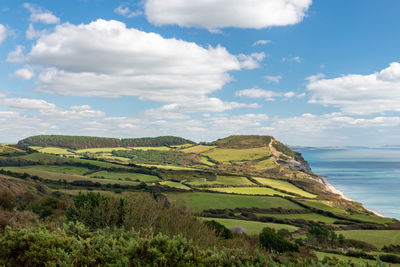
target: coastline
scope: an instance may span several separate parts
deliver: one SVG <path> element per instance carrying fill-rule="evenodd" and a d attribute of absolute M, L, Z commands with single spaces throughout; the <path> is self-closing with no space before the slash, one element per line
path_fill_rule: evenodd
<path fill-rule="evenodd" d="M 343 192 L 339 190 L 330 183 L 325 177 L 319 176 L 319 177 L 324 185 L 326 186 L 329 192 L 339 195 L 342 198 L 348 201 L 352 201 L 355 202 L 355 201 L 346 196 Z M 381 214 L 375 211 L 369 209 L 364 206 L 363 203 L 360 203 L 366 210 L 370 212 L 379 217 L 386 217 Z"/>

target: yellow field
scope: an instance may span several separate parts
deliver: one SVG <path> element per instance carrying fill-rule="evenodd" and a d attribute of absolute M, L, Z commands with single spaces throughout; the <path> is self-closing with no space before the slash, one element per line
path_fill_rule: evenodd
<path fill-rule="evenodd" d="M 305 197 L 310 198 L 314 198 L 317 196 L 315 195 L 307 192 L 301 189 L 286 181 L 273 179 L 263 178 L 253 177 L 256 181 L 264 185 L 265 185 L 281 190 L 299 195 Z"/>
<path fill-rule="evenodd" d="M 109 153 L 113 151 L 120 150 L 129 150 L 128 148 L 120 147 L 107 147 L 103 148 L 96 148 L 82 149 L 74 151 L 77 153 Z"/>
<path fill-rule="evenodd" d="M 186 190 L 190 190 L 192 189 L 180 183 L 171 181 L 163 181 L 165 182 L 160 182 L 161 185 L 170 186 L 168 187 L 173 187 Z"/>
<path fill-rule="evenodd" d="M 292 196 L 269 188 L 261 187 L 227 187 L 225 188 L 208 188 L 208 190 L 219 192 L 230 193 L 240 194 L 247 195 L 269 195 L 271 196 L 275 195 L 284 196 Z"/>
<path fill-rule="evenodd" d="M 194 146 L 187 148 L 183 149 L 180 151 L 187 153 L 193 153 L 200 154 L 212 149 L 216 147 L 214 146 L 210 146 L 200 145 L 196 145 L 198 146 Z"/>
<path fill-rule="evenodd" d="M 73 155 L 74 153 L 71 152 L 64 148 L 52 147 L 45 147 L 41 148 L 35 149 L 42 153 L 55 154 L 69 155 Z"/>
<path fill-rule="evenodd" d="M 231 176 L 218 176 L 216 180 L 214 181 L 204 181 L 204 182 L 197 180 L 199 181 L 195 181 L 188 183 L 191 185 L 197 186 L 206 185 L 254 185 L 254 183 L 253 183 L 245 177 Z"/>
<path fill-rule="evenodd" d="M 253 160 L 268 156 L 272 153 L 266 148 L 260 147 L 261 148 L 239 149 L 217 148 L 214 149 L 201 154 L 206 155 L 217 161 L 224 162 L 232 161 L 236 161 Z"/>

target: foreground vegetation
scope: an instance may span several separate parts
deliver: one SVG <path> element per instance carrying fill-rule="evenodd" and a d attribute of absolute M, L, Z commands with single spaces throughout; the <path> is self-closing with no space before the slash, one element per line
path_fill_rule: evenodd
<path fill-rule="evenodd" d="M 233 136 L 210 143 L 194 144 L 186 139 L 171 137 L 132 139 L 118 139 L 83 137 L 40 136 L 25 139 L 18 145 L 0 147 L 0 265 L 13 266 L 97 266 L 101 265 L 140 266 L 307 266 L 354 266 L 349 261 L 376 266 L 400 263 L 400 223 L 394 219 L 378 217 L 365 210 L 360 204 L 345 200 L 327 190 L 317 176 L 309 172 L 308 166 L 301 156 L 270 136 Z"/>

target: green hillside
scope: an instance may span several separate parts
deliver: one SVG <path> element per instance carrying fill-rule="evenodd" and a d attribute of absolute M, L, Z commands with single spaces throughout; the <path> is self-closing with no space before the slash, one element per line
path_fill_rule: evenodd
<path fill-rule="evenodd" d="M 46 244 L 60 253 L 48 260 L 63 257 L 83 265 L 92 266 L 83 259 L 89 258 L 99 265 L 103 263 L 98 257 L 102 253 L 107 256 L 115 255 L 116 265 L 131 266 L 118 261 L 120 257 L 135 258 L 144 251 L 137 248 L 144 247 L 163 255 L 170 249 L 169 259 L 182 249 L 213 251 L 217 248 L 224 253 L 196 260 L 219 266 L 231 266 L 240 256 L 247 266 L 267 266 L 260 263 L 259 258 L 271 266 L 286 266 L 287 262 L 299 264 L 294 266 L 347 266 L 343 263 L 331 258 L 317 262 L 317 255 L 335 255 L 344 259 L 360 258 L 360 262 L 374 262 L 377 255 L 385 262 L 379 266 L 400 261 L 400 245 L 399 240 L 400 222 L 394 219 L 378 217 L 367 210 L 359 203 L 347 200 L 333 193 L 322 178 L 312 173 L 306 161 L 297 153 L 271 136 L 235 135 L 212 142 L 197 144 L 179 137 L 168 137 L 123 139 L 92 137 L 54 136 L 35 136 L 20 141 L 18 146 L 0 146 L 0 246 L 8 246 L 10 254 L 0 254 L 0 264 L 14 264 L 7 260 L 12 253 L 26 253 L 26 248 L 17 245 L 23 243 L 19 238 L 29 235 L 33 244 L 50 238 L 51 242 Z M 92 254 L 79 258 L 82 239 L 88 242 Z M 56 225 L 70 224 L 62 230 L 54 230 Z M 243 234 L 229 233 L 236 228 L 243 229 Z M 182 235 L 190 242 L 183 248 Z M 28 255 L 39 255 L 44 259 L 41 251 L 35 251 Z M 7 225 L 17 226 L 12 230 L 6 230 Z M 14 263 L 27 264 L 22 256 L 20 261 Z M 72 248 L 64 244 L 80 243 Z M 273 239 L 265 243 L 265 235 Z M 277 246 L 271 250 L 267 248 L 272 244 Z M 23 229 L 32 229 L 31 235 Z M 150 259 L 156 256 L 146 254 Z M 161 266 L 169 266 L 165 261 Z M 221 230 L 225 237 L 221 239 Z M 36 221 L 43 225 L 38 227 Z M 108 227 L 115 230 L 104 230 Z M 139 254 L 130 255 L 134 251 Z"/>

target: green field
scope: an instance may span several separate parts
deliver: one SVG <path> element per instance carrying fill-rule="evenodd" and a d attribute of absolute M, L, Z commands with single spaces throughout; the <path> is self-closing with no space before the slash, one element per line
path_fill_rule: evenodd
<path fill-rule="evenodd" d="M 214 146 L 213 146 L 198 145 L 194 146 L 180 150 L 181 151 L 187 153 L 193 153 L 200 154 L 212 149 L 216 147 Z"/>
<path fill-rule="evenodd" d="M 168 147 L 129 147 L 130 149 L 139 150 L 145 150 L 143 151 L 151 150 L 164 151 L 168 151 L 172 149 Z"/>
<path fill-rule="evenodd" d="M 265 157 L 270 155 L 272 153 L 265 147 L 260 147 L 260 148 L 238 149 L 220 148 L 216 148 L 212 150 L 206 152 L 201 154 L 206 155 L 213 159 L 217 161 L 224 162 L 234 161 L 238 161 L 253 160 Z"/>
<path fill-rule="evenodd" d="M 164 181 L 159 183 L 162 185 L 163 185 L 176 188 L 187 190 L 191 190 L 191 188 L 186 186 L 186 185 L 181 184 L 181 183 L 170 181 Z"/>
<path fill-rule="evenodd" d="M 155 176 L 137 173 L 121 172 L 120 172 L 99 171 L 91 174 L 90 177 L 97 178 L 95 177 L 100 177 L 106 179 L 119 180 L 117 179 L 128 180 L 138 180 L 142 182 L 151 182 L 159 180 L 159 178 Z"/>
<path fill-rule="evenodd" d="M 400 230 L 346 230 L 342 231 L 337 231 L 336 233 L 344 235 L 346 239 L 351 239 L 363 241 L 374 245 L 378 248 L 382 248 L 385 245 L 393 244 L 400 245 Z"/>
<path fill-rule="evenodd" d="M 233 176 L 218 176 L 216 180 L 214 181 L 205 181 L 203 182 L 198 180 L 198 181 L 191 182 L 188 184 L 195 186 L 200 186 L 204 185 L 208 186 L 213 185 L 227 185 L 231 186 L 240 185 L 255 185 L 255 184 L 245 177 Z"/>
<path fill-rule="evenodd" d="M 27 173 L 33 176 L 35 175 L 41 178 L 55 181 L 64 180 L 68 182 L 87 180 L 86 181 L 98 182 L 101 184 L 111 184 L 132 185 L 137 185 L 140 183 L 133 181 L 122 181 L 118 180 L 118 181 L 108 179 L 92 178 L 76 174 L 66 173 L 60 173 L 58 172 L 41 170 L 37 168 L 39 166 L 26 166 L 22 167 L 3 167 L 3 169 L 18 173 Z"/>
<path fill-rule="evenodd" d="M 167 193 L 167 197 L 172 201 L 176 201 L 178 203 L 182 203 L 196 211 L 200 211 L 210 209 L 222 209 L 229 208 L 227 209 L 242 208 L 252 208 L 269 209 L 274 208 L 291 209 L 295 209 L 302 210 L 302 207 L 294 203 L 283 198 L 277 197 L 257 196 L 235 195 L 213 193 L 197 192 L 191 193 Z"/>
<path fill-rule="evenodd" d="M 198 169 L 192 168 L 184 167 L 168 165 L 163 165 L 147 164 L 135 164 L 137 165 L 147 167 L 153 167 L 161 169 L 178 170 L 196 170 Z"/>
<path fill-rule="evenodd" d="M 230 229 L 236 227 L 243 227 L 246 233 L 249 234 L 259 234 L 262 230 L 263 228 L 268 227 L 276 230 L 285 229 L 290 230 L 288 231 L 293 232 L 297 230 L 298 228 L 294 226 L 290 225 L 283 224 L 269 223 L 258 222 L 254 221 L 238 220 L 233 219 L 213 218 L 203 218 L 201 219 L 208 220 L 214 220 L 222 224 L 228 228 Z"/>
<path fill-rule="evenodd" d="M 273 159 L 267 159 L 265 160 L 259 161 L 252 165 L 252 167 L 256 170 L 261 170 L 270 169 L 276 167 L 277 165 L 274 161 Z"/>
<path fill-rule="evenodd" d="M 253 177 L 253 179 L 254 179 L 261 184 L 266 185 L 272 187 L 276 189 L 283 190 L 287 192 L 296 194 L 305 197 L 310 198 L 314 198 L 317 196 L 316 195 L 309 193 L 305 191 L 286 181 L 282 180 L 263 178 Z"/>
<path fill-rule="evenodd" d="M 10 167 L 4 167 L 4 169 L 8 169 L 12 170 L 16 172 L 22 172 L 22 169 L 23 170 L 27 172 L 32 170 L 39 171 L 44 171 L 51 172 L 59 174 L 65 174 L 82 175 L 90 171 L 90 169 L 84 167 L 66 166 L 46 165 L 35 165 L 33 166 Z"/>
<path fill-rule="evenodd" d="M 273 217 L 283 219 L 300 219 L 317 222 L 323 222 L 327 224 L 334 224 L 332 223 L 339 220 L 334 218 L 324 216 L 322 215 L 313 213 L 309 214 L 260 214 L 262 213 L 256 215 L 260 216 Z"/>
<path fill-rule="evenodd" d="M 292 196 L 269 188 L 263 187 L 227 187 L 225 188 L 208 188 L 208 190 L 219 192 L 231 193 L 247 195 L 267 195 L 274 196 L 272 195 L 285 196 Z"/>

